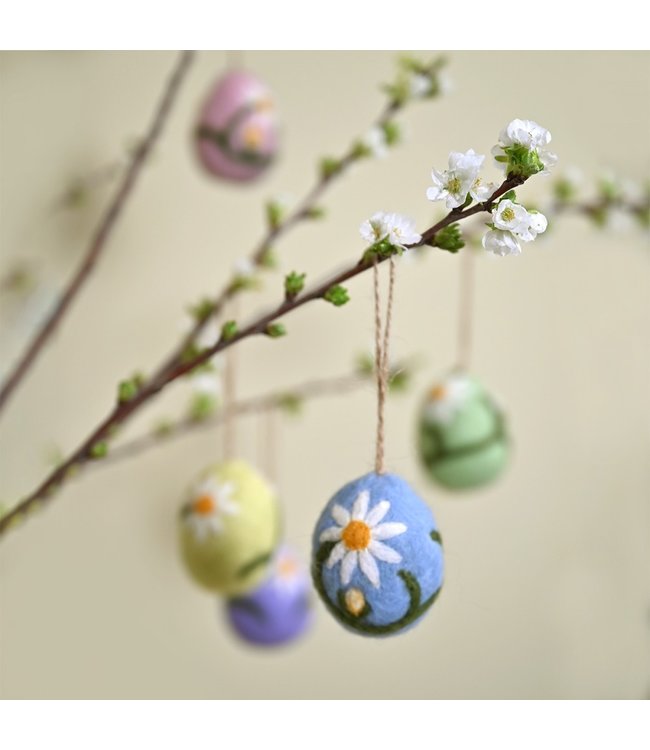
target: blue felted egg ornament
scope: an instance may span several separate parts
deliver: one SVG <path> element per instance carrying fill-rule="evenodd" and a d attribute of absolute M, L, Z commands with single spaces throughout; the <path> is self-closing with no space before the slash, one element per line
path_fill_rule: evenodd
<path fill-rule="evenodd" d="M 373 636 L 387 636 L 403 631 L 418 622 L 434 603 L 441 589 L 444 568 L 441 538 L 432 512 L 405 480 L 394 474 L 380 474 L 372 472 L 346 485 L 335 494 L 325 507 L 317 523 L 313 537 L 312 576 L 315 587 L 330 613 L 346 628 L 362 635 Z"/>
<path fill-rule="evenodd" d="M 419 422 L 418 446 L 421 462 L 428 476 L 438 484 L 452 490 L 461 490 L 479 487 L 492 482 L 501 474 L 508 462 L 510 445 L 506 430 L 505 416 L 484 388 L 474 379 L 463 373 L 451 374 L 430 389 L 422 405 Z"/>

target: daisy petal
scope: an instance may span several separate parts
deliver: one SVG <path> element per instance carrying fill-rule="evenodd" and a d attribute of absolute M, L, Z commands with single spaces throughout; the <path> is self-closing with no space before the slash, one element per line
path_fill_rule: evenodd
<path fill-rule="evenodd" d="M 340 541 L 342 533 L 342 528 L 337 526 L 333 526 L 324 530 L 321 534 L 319 538 L 319 542 L 325 542 Z"/>
<path fill-rule="evenodd" d="M 368 508 L 369 498 L 369 492 L 366 490 L 362 490 L 359 494 L 354 502 L 351 515 L 353 520 L 365 520 Z"/>
<path fill-rule="evenodd" d="M 401 534 L 407 530 L 406 524 L 394 522 L 396 523 L 384 523 L 372 529 L 372 536 L 374 540 L 385 540 Z"/>
<path fill-rule="evenodd" d="M 398 552 L 387 545 L 381 542 L 373 540 L 369 545 L 368 549 L 378 560 L 389 563 L 398 563 L 402 561 L 402 557 Z"/>
<path fill-rule="evenodd" d="M 326 563 L 326 568 L 331 568 L 339 562 L 342 558 L 345 553 L 346 549 L 344 545 L 340 542 L 333 548 Z"/>
<path fill-rule="evenodd" d="M 341 527 L 345 527 L 349 523 L 350 519 L 350 514 L 346 509 L 336 503 L 331 510 L 331 516 Z"/>
<path fill-rule="evenodd" d="M 358 558 L 358 553 L 355 551 L 349 551 L 343 559 L 341 567 L 341 583 L 344 585 L 348 585 L 357 566 Z"/>
<path fill-rule="evenodd" d="M 379 588 L 380 582 L 379 569 L 373 557 L 368 550 L 362 550 L 359 554 L 359 562 L 361 570 L 375 588 Z"/>
<path fill-rule="evenodd" d="M 375 526 L 381 521 L 388 511 L 390 507 L 390 503 L 386 500 L 382 500 L 373 507 L 367 515 L 366 520 L 367 525 L 371 528 Z"/>

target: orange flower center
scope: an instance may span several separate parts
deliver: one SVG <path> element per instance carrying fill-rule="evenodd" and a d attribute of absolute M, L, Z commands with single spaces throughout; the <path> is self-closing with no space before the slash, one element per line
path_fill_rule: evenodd
<path fill-rule="evenodd" d="M 289 558 L 284 558 L 279 561 L 278 568 L 278 572 L 281 577 L 286 578 L 292 577 L 297 571 L 297 566 L 295 561 Z"/>
<path fill-rule="evenodd" d="M 216 504 L 212 496 L 206 494 L 199 497 L 192 504 L 192 509 L 194 513 L 205 516 L 214 512 L 216 508 Z"/>
<path fill-rule="evenodd" d="M 357 520 L 351 520 L 342 532 L 342 539 L 346 547 L 350 550 L 356 551 L 366 549 L 370 543 L 371 539 L 371 532 L 369 526 L 364 522 Z"/>
<path fill-rule="evenodd" d="M 429 395 L 432 400 L 437 401 L 442 400 L 446 397 L 447 393 L 447 389 L 443 384 L 439 384 L 432 388 Z"/>
<path fill-rule="evenodd" d="M 259 148 L 262 142 L 262 132 L 260 128 L 254 125 L 248 125 L 243 132 L 243 140 L 246 147 L 250 149 L 255 150 Z"/>

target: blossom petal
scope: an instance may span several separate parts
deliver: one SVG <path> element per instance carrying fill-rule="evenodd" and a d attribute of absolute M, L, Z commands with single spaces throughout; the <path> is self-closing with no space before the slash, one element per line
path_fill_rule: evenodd
<path fill-rule="evenodd" d="M 378 541 L 372 540 L 368 548 L 369 552 L 376 558 L 381 561 L 389 563 L 398 563 L 402 561 L 402 556 L 395 550 L 389 546 Z"/>
<path fill-rule="evenodd" d="M 331 511 L 331 515 L 335 522 L 339 524 L 342 527 L 346 527 L 350 520 L 350 515 L 348 511 L 343 507 L 341 505 L 335 504 Z"/>
<path fill-rule="evenodd" d="M 332 550 L 330 554 L 326 563 L 326 567 L 330 569 L 336 565 L 343 557 L 346 551 L 346 549 L 343 543 L 339 542 Z"/>
<path fill-rule="evenodd" d="M 348 551 L 343 560 L 340 573 L 342 586 L 348 585 L 357 566 L 358 558 L 358 553 L 355 551 Z"/>
<path fill-rule="evenodd" d="M 325 542 L 340 541 L 342 534 L 342 528 L 338 526 L 331 526 L 323 531 L 320 535 L 319 542 Z"/>
<path fill-rule="evenodd" d="M 379 569 L 374 559 L 367 549 L 359 552 L 359 562 L 361 570 L 375 588 L 379 588 L 380 580 Z"/>
<path fill-rule="evenodd" d="M 353 520 L 365 520 L 368 508 L 368 505 L 370 496 L 368 490 L 363 490 L 358 495 L 353 504 L 351 516 Z"/>
<path fill-rule="evenodd" d="M 370 511 L 367 515 L 366 520 L 367 525 L 371 528 L 375 527 L 384 517 L 390 508 L 390 503 L 386 500 L 380 500 Z"/>
<path fill-rule="evenodd" d="M 375 540 L 385 540 L 401 534 L 407 531 L 407 527 L 404 523 L 394 522 L 381 524 L 372 529 L 372 538 Z"/>

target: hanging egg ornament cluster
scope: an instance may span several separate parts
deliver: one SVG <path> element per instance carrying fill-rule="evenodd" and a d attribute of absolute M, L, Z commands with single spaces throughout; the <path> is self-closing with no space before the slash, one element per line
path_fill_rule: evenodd
<path fill-rule="evenodd" d="M 212 175 L 229 181 L 248 182 L 256 179 L 264 173 L 275 159 L 279 145 L 278 122 L 271 90 L 253 74 L 244 70 L 238 69 L 229 71 L 218 80 L 210 92 L 200 113 L 195 132 L 195 141 L 198 158 L 205 169 Z"/>
<path fill-rule="evenodd" d="M 345 485 L 328 502 L 318 520 L 313 534 L 312 575 L 314 586 L 328 610 L 345 628 L 364 636 L 388 636 L 404 631 L 418 622 L 438 597 L 443 582 L 444 564 L 441 538 L 432 512 L 405 480 L 394 474 L 384 473 L 384 407 L 388 376 L 388 349 L 395 271 L 394 261 L 391 256 L 389 291 L 386 319 L 382 336 L 377 260 L 374 269 L 375 328 L 375 365 L 377 374 L 378 410 L 375 471 Z"/>
<path fill-rule="evenodd" d="M 454 372 L 435 384 L 426 395 L 420 413 L 418 432 L 419 457 L 426 473 L 436 483 L 452 490 L 464 490 L 483 486 L 495 480 L 504 470 L 508 462 L 510 446 L 504 414 L 489 394 L 477 380 L 462 372 Z"/>

